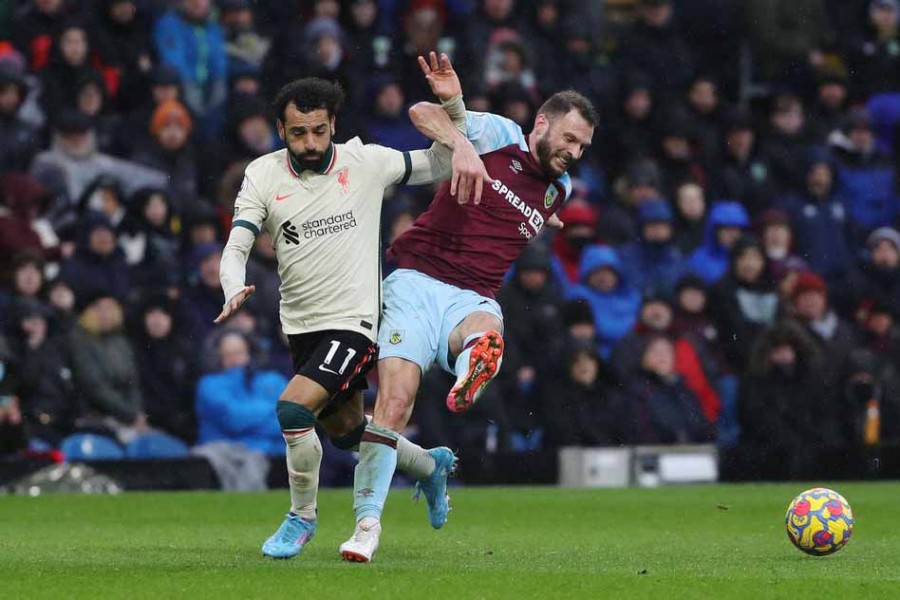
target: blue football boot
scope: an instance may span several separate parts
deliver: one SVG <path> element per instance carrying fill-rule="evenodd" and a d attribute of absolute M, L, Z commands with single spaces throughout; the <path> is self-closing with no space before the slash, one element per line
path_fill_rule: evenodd
<path fill-rule="evenodd" d="M 266 540 L 262 547 L 263 555 L 273 558 L 287 559 L 298 555 L 306 544 L 314 537 L 317 527 L 317 520 L 308 521 L 296 515 L 289 513 L 276 532 Z"/>
<path fill-rule="evenodd" d="M 439 529 L 446 523 L 450 509 L 447 491 L 447 482 L 449 477 L 454 471 L 458 460 L 453 451 L 446 447 L 437 447 L 427 451 L 435 461 L 435 468 L 431 475 L 425 479 L 416 482 L 414 499 L 418 500 L 420 495 L 424 494 L 426 501 L 429 520 L 433 528 Z"/>

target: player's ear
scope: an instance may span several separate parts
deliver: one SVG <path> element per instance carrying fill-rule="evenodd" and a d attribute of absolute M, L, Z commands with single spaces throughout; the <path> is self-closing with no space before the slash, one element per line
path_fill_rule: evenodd
<path fill-rule="evenodd" d="M 285 142 L 285 130 L 284 125 L 281 119 L 276 119 L 276 123 L 278 135 L 282 142 Z"/>
<path fill-rule="evenodd" d="M 547 117 L 544 113 L 539 113 L 535 118 L 533 130 L 536 134 L 540 136 L 546 131 L 549 126 L 549 121 Z"/>
<path fill-rule="evenodd" d="M 330 126 L 331 134 L 332 138 L 335 135 L 336 131 L 336 119 L 334 115 L 333 114 L 330 118 Z"/>

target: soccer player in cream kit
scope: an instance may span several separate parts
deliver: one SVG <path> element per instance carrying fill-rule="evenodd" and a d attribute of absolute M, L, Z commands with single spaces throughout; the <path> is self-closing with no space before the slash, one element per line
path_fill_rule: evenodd
<path fill-rule="evenodd" d="M 334 144 L 332 138 L 343 96 L 339 85 L 309 77 L 284 86 L 273 101 L 278 131 L 287 148 L 259 157 L 248 166 L 236 201 L 232 229 L 221 259 L 221 281 L 227 303 L 215 322 L 224 322 L 255 290 L 245 283 L 246 261 L 257 235 L 265 228 L 273 239 L 281 282 L 280 320 L 290 344 L 295 374 L 277 401 L 277 415 L 285 440 L 292 507 L 280 527 L 263 545 L 263 555 L 284 559 L 297 555 L 316 532 L 318 475 L 322 452 L 315 428 L 319 424 L 338 448 L 356 449 L 364 436 L 366 421 L 361 405 L 366 373 L 377 358 L 376 338 L 381 308 L 380 218 L 384 189 L 395 184 L 422 184 L 446 179 L 452 172 L 462 200 L 482 181 L 484 167 L 470 143 L 435 144 L 427 150 L 402 152 L 376 145 L 363 145 L 357 137 L 344 144 Z M 417 479 L 431 509 L 434 503 L 446 503 L 446 478 L 456 458 L 447 447 L 427 451 L 402 438 L 397 445 L 399 466 Z M 460 96 L 441 114 L 460 125 L 466 117 Z"/>

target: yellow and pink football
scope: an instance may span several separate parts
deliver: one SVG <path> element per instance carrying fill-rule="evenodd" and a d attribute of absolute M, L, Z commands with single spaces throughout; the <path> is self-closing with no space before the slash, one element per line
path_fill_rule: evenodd
<path fill-rule="evenodd" d="M 797 548 L 810 555 L 821 556 L 832 554 L 844 547 L 850 540 L 854 525 L 852 509 L 845 499 L 835 491 L 825 488 L 813 488 L 803 492 L 793 499 L 786 513 L 786 525 L 788 537 Z"/>

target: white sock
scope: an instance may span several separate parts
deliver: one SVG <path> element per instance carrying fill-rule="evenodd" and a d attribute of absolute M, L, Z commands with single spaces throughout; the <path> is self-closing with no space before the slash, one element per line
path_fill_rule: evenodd
<path fill-rule="evenodd" d="M 455 374 L 458 378 L 464 376 L 468 370 L 469 361 L 472 349 L 475 345 L 473 341 L 480 339 L 486 332 L 479 332 L 467 336 L 462 344 L 463 350 L 458 356 L 454 365 Z"/>
<path fill-rule="evenodd" d="M 312 428 L 296 435 L 285 436 L 286 445 L 287 467 L 289 478 L 292 512 L 306 520 L 316 520 L 317 495 L 319 480 L 319 470 L 322 457 L 322 449 L 316 430 Z"/>
<path fill-rule="evenodd" d="M 433 473 L 435 466 L 435 462 L 425 449 L 402 436 L 397 439 L 397 468 L 418 480 L 423 480 Z"/>

